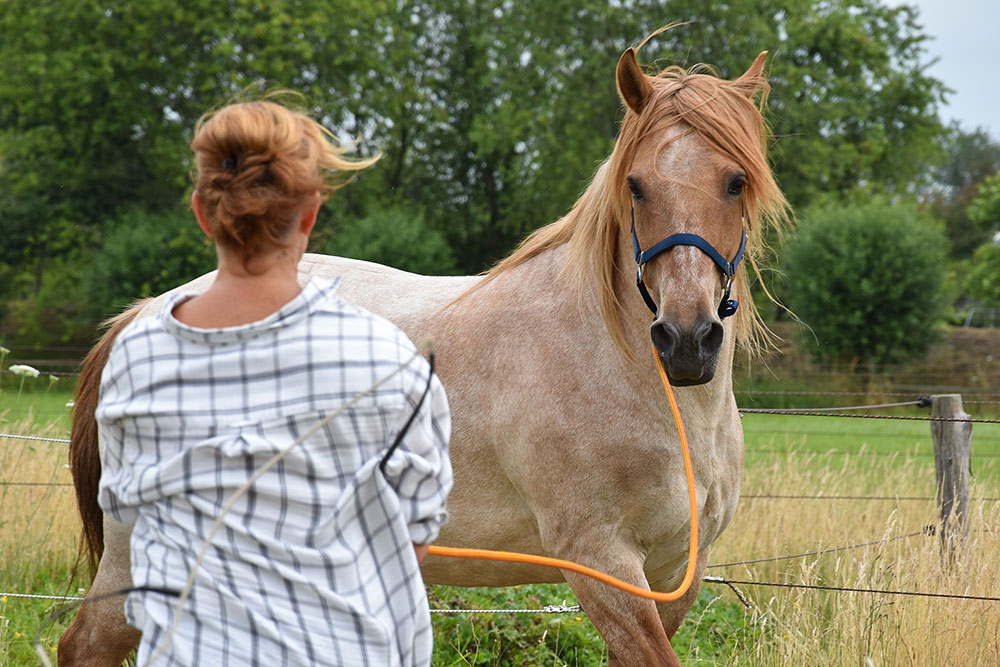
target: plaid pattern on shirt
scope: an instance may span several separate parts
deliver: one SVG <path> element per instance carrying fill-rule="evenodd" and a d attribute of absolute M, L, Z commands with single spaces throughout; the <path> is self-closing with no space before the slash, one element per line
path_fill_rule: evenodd
<path fill-rule="evenodd" d="M 382 474 L 377 465 L 424 392 L 429 365 L 420 357 L 391 380 L 301 444 L 254 484 L 225 518 L 200 569 L 176 635 L 157 665 L 401 665 L 429 665 L 432 641 L 429 609 L 412 544 L 433 542 L 446 518 L 445 500 L 453 481 L 447 446 L 451 422 L 444 390 L 437 379 L 416 418 Z M 396 326 L 335 296 L 336 282 L 313 278 L 296 298 L 268 318 L 242 326 L 208 330 L 185 326 L 170 315 L 175 304 L 192 295 L 173 296 L 159 316 L 136 321 L 119 335 L 103 373 L 98 410 L 102 463 L 100 507 L 133 528 L 131 546 L 133 585 L 182 590 L 201 545 L 225 502 L 266 461 L 310 427 L 408 360 L 415 347 Z M 125 604 L 127 620 L 143 632 L 137 663 L 145 667 L 172 623 L 177 597 L 147 592 L 129 594 Z"/>

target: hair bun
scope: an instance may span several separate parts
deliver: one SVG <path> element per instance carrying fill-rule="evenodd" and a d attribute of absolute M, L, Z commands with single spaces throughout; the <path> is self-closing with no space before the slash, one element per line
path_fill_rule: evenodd
<path fill-rule="evenodd" d="M 332 141 L 332 135 L 307 115 L 271 101 L 261 101 L 230 105 L 203 117 L 198 123 L 191 146 L 196 155 L 195 185 L 211 223 L 213 236 L 219 244 L 240 249 L 246 260 L 266 249 L 284 247 L 289 232 L 303 210 L 315 200 L 316 192 L 325 200 L 337 189 L 336 172 L 358 171 L 375 162 L 378 158 L 354 162 L 342 158 L 343 149 Z"/>

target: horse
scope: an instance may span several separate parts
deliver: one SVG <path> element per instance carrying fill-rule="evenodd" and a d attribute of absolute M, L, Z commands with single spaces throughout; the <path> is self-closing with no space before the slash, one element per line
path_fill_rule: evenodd
<path fill-rule="evenodd" d="M 751 299 L 748 273 L 764 261 L 768 228 L 779 229 L 787 222 L 787 204 L 767 164 L 768 129 L 761 113 L 768 90 L 762 52 L 739 78 L 725 81 L 706 68 L 671 67 L 646 75 L 629 47 L 617 62 L 616 83 L 625 112 L 614 148 L 566 216 L 531 233 L 514 252 L 481 276 L 427 277 L 359 260 L 307 254 L 299 265 L 300 277 L 341 276 L 340 295 L 393 321 L 414 340 L 433 337 L 440 376 L 453 412 L 451 451 L 456 481 L 448 502 L 450 516 L 437 544 L 523 552 L 575 561 L 652 591 L 673 590 L 685 572 L 691 521 L 678 434 L 659 383 L 656 354 L 674 386 L 691 447 L 700 527 L 696 583 L 702 579 L 710 545 L 730 523 L 739 497 L 744 461 L 742 431 L 732 388 L 732 365 L 737 344 L 753 349 L 769 336 Z M 632 596 L 577 574 L 528 564 L 500 563 L 430 556 L 421 567 L 426 582 L 468 587 L 567 582 L 607 645 L 610 665 L 679 666 L 669 641 L 697 596 L 697 583 L 677 602 L 657 603 Z M 83 363 L 73 421 L 70 459 L 89 555 L 98 567 L 88 598 L 129 587 L 129 528 L 103 516 L 95 500 L 100 464 L 94 417 L 100 374 L 115 336 L 132 320 L 157 313 L 164 296 L 137 304 L 117 318 Z M 83 605 L 58 645 L 60 665 L 117 665 L 139 640 L 138 632 L 125 623 L 120 597 Z M 211 273 L 177 289 L 197 292 L 212 283 Z"/>

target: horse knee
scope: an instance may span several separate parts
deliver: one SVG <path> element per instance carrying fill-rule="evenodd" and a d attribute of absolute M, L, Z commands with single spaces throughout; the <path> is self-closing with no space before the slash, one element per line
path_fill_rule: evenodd
<path fill-rule="evenodd" d="M 671 603 L 657 603 L 657 610 L 664 630 L 668 638 L 672 638 L 685 618 L 697 598 L 702 582 L 707 563 L 708 551 L 701 551 L 699 555 L 694 578 L 689 588 L 682 597 Z M 665 590 L 669 583 L 650 581 L 653 590 Z"/>
<path fill-rule="evenodd" d="M 127 624 L 123 615 L 109 623 L 103 622 L 99 616 L 89 612 L 88 605 L 84 605 L 70 625 L 59 639 L 57 656 L 59 667 L 119 667 L 138 643 L 141 637 L 141 633 Z"/>

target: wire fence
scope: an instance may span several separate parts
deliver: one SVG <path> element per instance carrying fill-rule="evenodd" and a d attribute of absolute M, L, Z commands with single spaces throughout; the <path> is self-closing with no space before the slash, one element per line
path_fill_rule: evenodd
<path fill-rule="evenodd" d="M 916 398 L 911 401 L 826 408 L 776 409 L 739 408 L 740 414 L 759 414 L 942 422 L 963 422 L 1000 424 L 1000 419 L 948 418 L 921 417 L 894 415 L 849 414 L 840 411 L 878 409 L 929 405 L 926 398 Z M 868 588 L 830 586 L 749 580 L 737 580 L 707 575 L 704 581 L 728 585 L 745 605 L 751 606 L 735 586 L 754 586 L 792 588 L 822 591 L 1000 602 L 1000 597 Z M 935 535 L 934 526 L 927 526 L 921 530 L 893 537 L 799 553 L 720 563 L 708 564 L 708 568 L 734 567 L 818 556 L 904 540 L 921 535 Z M 760 500 L 892 501 L 935 501 L 933 496 L 844 495 L 763 494 L 743 494 L 741 498 Z M 585 613 L 579 606 L 562 604 L 533 609 L 431 609 L 434 614 L 496 614 Z M 0 601 L 6 602 L 8 598 L 78 601 L 84 599 L 79 597 L 10 593 L 0 593 Z M 847 396 L 871 396 L 857 392 L 791 392 L 762 391 L 749 393 L 776 395 Z M 71 483 L 51 481 L 44 482 L 0 481 L 0 486 L 13 487 L 47 486 L 52 487 L 70 487 Z M 67 444 L 69 439 L 0 433 L 0 438 Z M 747 452 L 776 453 L 828 453 L 859 454 L 863 452 L 841 452 L 837 450 L 772 450 L 748 448 Z M 982 400 L 962 401 L 967 404 L 1000 404 L 1000 400 L 993 400 L 996 395 L 988 395 Z M 971 498 L 970 501 L 1000 502 L 1000 497 Z M 897 455 L 901 452 L 881 452 L 869 451 L 863 453 L 879 455 Z M 913 394 L 892 393 L 876 394 L 886 396 L 909 396 Z M 984 454 L 980 457 L 1000 457 L 1000 454 Z M 828 435 L 860 435 L 855 433 L 837 433 Z M 886 434 L 869 434 L 884 438 Z M 900 435 L 896 437 L 920 437 L 907 435 Z"/>
<path fill-rule="evenodd" d="M 716 576 L 704 576 L 703 581 L 710 583 L 720 583 L 729 586 L 746 607 L 753 606 L 735 586 L 739 585 L 748 586 L 778 587 L 836 592 L 863 593 L 901 596 L 998 602 L 1000 597 L 917 591 L 815 585 L 795 583 L 729 579 Z M 935 526 L 926 526 L 920 530 L 887 538 L 793 554 L 721 563 L 709 564 L 707 568 L 731 567 L 819 556 L 896 542 L 919 536 L 934 536 L 936 532 Z M 462 609 L 434 608 L 429 611 L 434 614 L 536 614 L 563 613 L 586 614 L 580 605 L 568 605 L 564 603 L 537 608 L 466 608 Z M 73 602 L 84 601 L 85 597 L 32 594 L 13 592 L 0 592 L 0 602 L 6 602 L 10 599 L 49 600 Z"/>
<path fill-rule="evenodd" d="M 740 414 L 759 414 L 782 415 L 868 419 L 879 419 L 913 421 L 977 423 L 1000 424 L 1000 419 L 963 418 L 943 417 L 924 417 L 897 415 L 875 415 L 823 412 L 798 409 L 772 409 L 738 408 Z"/>

